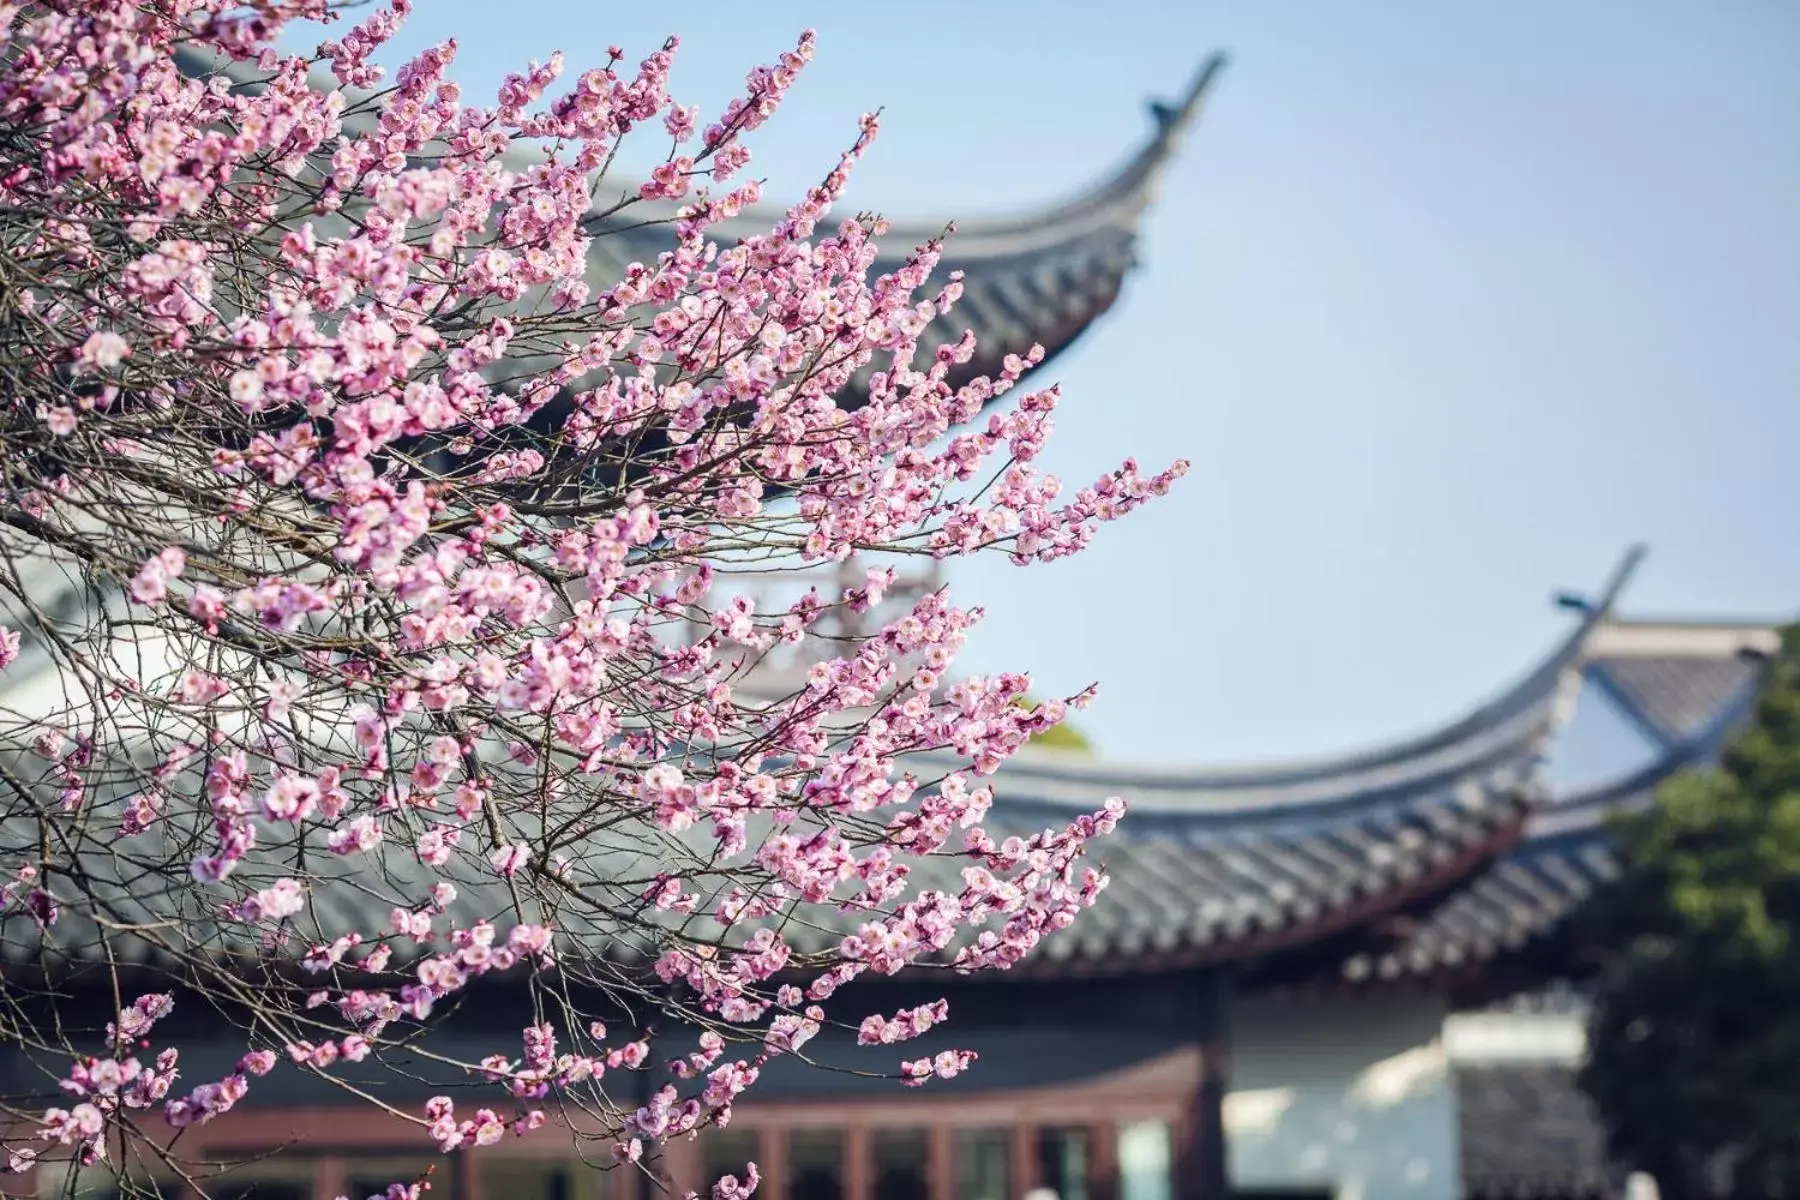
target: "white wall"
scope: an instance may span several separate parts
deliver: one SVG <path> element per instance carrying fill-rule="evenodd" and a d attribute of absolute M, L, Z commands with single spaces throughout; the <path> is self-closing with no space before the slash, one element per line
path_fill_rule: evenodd
<path fill-rule="evenodd" d="M 1377 1001 L 1261 1002 L 1239 1005 L 1232 1017 L 1232 1089 L 1224 1106 L 1230 1170 L 1234 1188 L 1329 1188 L 1336 1200 L 1456 1200 L 1460 1186 L 1455 1101 L 1441 1032 L 1447 1011 L 1440 1000 L 1391 998 Z"/>
<path fill-rule="evenodd" d="M 1451 1063 L 1485 1064 L 1527 1062 L 1578 1065 L 1585 1059 L 1587 1044 L 1585 1010 L 1544 1013 L 1497 1011 L 1460 1013 L 1449 1016 L 1444 1025 L 1444 1041 Z"/>

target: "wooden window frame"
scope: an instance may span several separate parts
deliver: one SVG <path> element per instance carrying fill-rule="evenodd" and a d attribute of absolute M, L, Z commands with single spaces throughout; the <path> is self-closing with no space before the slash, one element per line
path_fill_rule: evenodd
<path fill-rule="evenodd" d="M 1193 1125 L 1192 1104 L 1200 1066 L 1198 1049 L 1189 1046 L 1127 1069 L 1067 1085 L 963 1094 L 949 1089 L 894 1089 L 868 1096 L 746 1100 L 734 1107 L 731 1129 L 756 1134 L 763 1181 L 757 1193 L 768 1200 L 786 1200 L 786 1134 L 795 1129 L 839 1128 L 845 1132 L 845 1200 L 872 1200 L 873 1178 L 870 1137 L 877 1128 L 923 1130 L 928 1137 L 930 1200 L 956 1200 L 950 1134 L 956 1128 L 984 1127 L 1011 1130 L 1014 1200 L 1038 1185 L 1036 1130 L 1043 1126 L 1084 1127 L 1091 1131 L 1090 1200 L 1116 1200 L 1116 1129 L 1123 1123 L 1152 1120 L 1167 1121 L 1177 1142 Z M 421 1127 L 396 1115 L 339 1107 L 239 1109 L 189 1133 L 184 1152 L 218 1161 L 282 1146 L 315 1162 L 313 1195 L 316 1200 L 336 1200 L 359 1158 L 428 1156 L 431 1150 Z M 574 1160 L 565 1128 L 553 1121 L 540 1130 L 473 1153 L 499 1157 Z M 702 1153 L 696 1138 L 683 1138 L 665 1146 L 657 1164 L 672 1195 L 679 1196 L 704 1183 Z M 445 1161 L 454 1189 L 432 1190 L 437 1200 L 508 1200 L 481 1196 L 478 1174 L 463 1157 Z M 620 1168 L 608 1200 L 659 1200 L 662 1194 L 643 1172 Z"/>

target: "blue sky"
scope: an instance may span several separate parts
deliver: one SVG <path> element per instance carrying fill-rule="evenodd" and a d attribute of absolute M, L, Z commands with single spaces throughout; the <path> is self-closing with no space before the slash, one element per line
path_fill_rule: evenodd
<path fill-rule="evenodd" d="M 883 135 L 853 185 L 854 205 L 899 216 L 970 216 L 1048 201 L 1108 172 L 1146 136 L 1145 99 L 1176 93 L 1209 51 L 1227 49 L 1233 60 L 1145 226 L 1142 266 L 1113 314 L 1047 372 L 1066 389 L 1050 466 L 1083 480 L 1133 452 L 1152 465 L 1185 454 L 1196 468 L 1174 496 L 1116 526 L 1074 561 L 1022 571 L 997 561 L 954 571 L 956 593 L 990 610 L 963 661 L 970 669 L 1032 669 L 1044 693 L 1103 685 L 1083 725 L 1107 756 L 1149 762 L 1235 762 L 1332 752 L 1418 731 L 1456 715 L 1526 670 L 1566 626 L 1547 598 L 1557 587 L 1593 588 L 1632 540 L 1652 546 L 1627 608 L 1660 616 L 1800 614 L 1795 457 L 1800 444 L 1800 7 L 1778 0 L 1697 5 L 1631 2 L 1176 4 L 1003 3 L 610 5 L 579 0 L 420 0 L 403 46 L 459 37 L 458 78 L 479 95 L 525 61 L 561 47 L 578 69 L 618 42 L 635 58 L 670 32 L 684 36 L 675 92 L 709 112 L 805 26 L 820 30 L 820 58 L 753 146 L 773 198 L 790 198 L 831 165 L 863 110 L 885 107 Z"/>

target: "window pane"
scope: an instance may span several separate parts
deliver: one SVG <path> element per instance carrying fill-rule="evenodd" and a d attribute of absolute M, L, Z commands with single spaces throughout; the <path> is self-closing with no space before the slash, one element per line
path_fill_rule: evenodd
<path fill-rule="evenodd" d="M 469 1160 L 479 1180 L 481 1194 L 489 1200 L 575 1200 L 573 1178 L 577 1171 L 600 1175 L 598 1171 L 578 1162 L 568 1163 L 552 1159 L 495 1158 L 487 1154 L 473 1154 Z M 434 1200 L 450 1200 L 450 1197 L 438 1197 L 435 1186 L 431 1194 Z"/>
<path fill-rule="evenodd" d="M 905 1130 L 886 1129 L 873 1131 L 870 1143 L 873 1170 L 873 1200 L 928 1200 L 930 1189 L 929 1162 L 929 1139 L 926 1130 Z"/>
<path fill-rule="evenodd" d="M 712 1128 L 700 1136 L 705 1188 L 701 1192 L 702 1197 L 710 1197 L 712 1186 L 725 1176 L 735 1176 L 742 1184 L 746 1179 L 746 1167 L 748 1163 L 756 1161 L 760 1154 L 758 1134 L 753 1130 Z"/>
<path fill-rule="evenodd" d="M 568 1200 L 611 1200 L 620 1195 L 621 1181 L 624 1177 L 624 1169 L 610 1166 L 608 1158 L 596 1155 L 590 1150 L 586 1158 L 567 1159 L 564 1164 L 568 1185 Z M 504 1200 L 504 1195 L 488 1192 L 488 1200 Z"/>
<path fill-rule="evenodd" d="M 191 1166 L 196 1182 L 210 1200 L 312 1200 L 316 1159 L 304 1155 L 283 1153 L 261 1155 L 248 1153 L 234 1161 Z M 186 1184 L 168 1172 L 166 1165 L 158 1162 L 130 1171 L 123 1186 L 116 1177 L 114 1166 L 99 1164 L 77 1170 L 73 1195 L 81 1200 L 175 1200 L 192 1194 Z M 54 1165 L 44 1168 L 39 1180 L 39 1195 L 65 1196 L 69 1181 L 65 1168 Z"/>
<path fill-rule="evenodd" d="M 1121 1126 L 1118 1135 L 1118 1156 L 1121 1200 L 1173 1200 L 1173 1147 L 1172 1132 L 1167 1122 L 1153 1120 L 1128 1123 Z"/>
<path fill-rule="evenodd" d="M 795 1130 L 790 1133 L 788 1145 L 789 1200 L 844 1200 L 843 1164 L 844 1154 L 844 1136 L 841 1130 L 824 1129 L 820 1130 Z"/>
<path fill-rule="evenodd" d="M 206 1192 L 210 1200 L 312 1200 L 312 1186 L 290 1181 L 252 1181 L 246 1180 L 215 1184 Z"/>
<path fill-rule="evenodd" d="M 347 1157 L 344 1166 L 347 1184 L 346 1195 L 358 1200 L 381 1193 L 393 1183 L 410 1183 L 422 1180 L 431 1182 L 431 1195 L 449 1197 L 456 1195 L 453 1177 L 455 1159 L 447 1156 L 421 1158 L 397 1157 Z"/>
<path fill-rule="evenodd" d="M 1059 1200 L 1088 1200 L 1088 1173 L 1090 1157 L 1089 1131 L 1083 1127 L 1048 1128 L 1039 1129 L 1037 1153 L 1040 1178 L 1044 1187 L 1055 1193 Z"/>
<path fill-rule="evenodd" d="M 160 1181 L 147 1177 L 127 1179 L 123 1185 L 112 1175 L 92 1168 L 80 1170 L 74 1186 L 70 1188 L 66 1169 L 60 1164 L 51 1164 L 43 1168 L 38 1185 L 39 1196 L 71 1197 L 75 1200 L 174 1200 L 179 1194 L 178 1181 Z"/>
<path fill-rule="evenodd" d="M 100 1163 L 85 1167 L 75 1167 L 65 1161 L 40 1164 L 38 1171 L 38 1196 L 72 1197 L 76 1200 L 136 1200 L 140 1198 L 175 1198 L 179 1191 L 179 1180 L 160 1179 L 140 1170 L 130 1170 L 122 1183 L 113 1165 Z"/>
<path fill-rule="evenodd" d="M 956 1200 L 1012 1200 L 1010 1179 L 1011 1131 L 1006 1129 L 958 1130 L 953 1137 L 953 1152 Z"/>

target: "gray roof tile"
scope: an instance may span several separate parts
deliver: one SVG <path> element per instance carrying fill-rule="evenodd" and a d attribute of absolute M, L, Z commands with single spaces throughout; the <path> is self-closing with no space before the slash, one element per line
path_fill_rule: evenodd
<path fill-rule="evenodd" d="M 1602 659 L 1591 663 L 1588 674 L 1618 700 L 1634 718 L 1665 743 L 1673 743 L 1698 734 L 1747 688 L 1752 686 L 1758 673 L 1757 665 L 1739 658 L 1641 657 Z"/>
<path fill-rule="evenodd" d="M 1049 938 L 1036 960 L 1091 971 L 1157 969 L 1294 945 L 1346 930 L 1457 882 L 1518 839 L 1541 799 L 1536 773 L 1588 629 L 1605 615 L 1617 578 L 1605 603 L 1520 685 L 1438 733 L 1336 761 L 1242 771 L 1143 771 L 1020 759 L 993 777 L 996 799 L 987 824 L 993 837 L 1028 836 L 1099 808 L 1111 794 L 1128 796 L 1134 806 L 1117 833 L 1090 849 L 1114 880 L 1075 935 Z M 640 882 L 656 875 L 673 838 L 647 826 L 583 853 L 583 884 L 602 904 L 566 902 L 552 916 L 573 954 L 629 955 L 617 920 L 604 906 L 635 908 Z M 310 942 L 369 927 L 399 896 L 415 900 L 436 877 L 395 841 L 353 862 L 322 855 L 327 871 L 301 924 L 300 940 Z M 149 886 L 122 876 L 105 887 L 114 923 L 180 922 L 186 932 L 167 935 L 183 948 L 244 951 L 233 935 L 204 925 L 192 888 Z M 1425 921 L 1414 945 L 1397 948 L 1380 973 L 1422 968 L 1478 916 L 1495 921 L 1517 903 L 1487 875 L 1454 893 L 1440 922 Z M 510 896 L 485 873 L 453 862 L 446 870 L 461 889 L 452 915 L 460 925 L 510 912 Z M 104 938 L 73 909 L 58 928 L 53 952 L 86 958 L 106 943 L 151 953 L 154 938 L 116 929 Z M 1516 861 L 1560 895 L 1581 892 L 1590 863 L 1549 853 L 1547 841 Z M 825 950 L 862 921 L 858 913 L 829 909 L 790 929 L 790 939 L 801 952 Z M 912 890 L 962 891 L 962 856 L 936 855 L 915 865 Z M 16 914 L 0 918 L 0 955 L 16 961 L 40 954 L 36 931 Z M 206 832 L 198 812 L 159 823 L 155 837 L 198 843 Z M 148 868 L 186 856 L 148 839 L 127 849 Z M 0 855 L 38 836 L 34 822 L 0 824 Z M 101 877 L 123 864 L 109 840 L 85 847 Z M 283 860 L 260 865 L 259 887 L 295 870 Z M 935 778 L 946 762 L 923 757 L 913 765 L 922 778 Z M 695 918 L 686 926 L 704 935 L 710 922 Z"/>

